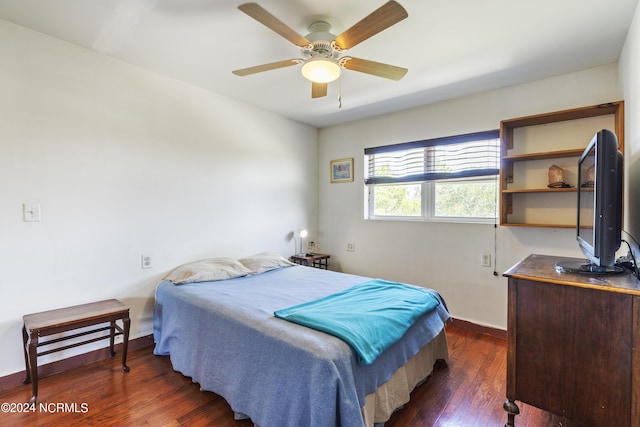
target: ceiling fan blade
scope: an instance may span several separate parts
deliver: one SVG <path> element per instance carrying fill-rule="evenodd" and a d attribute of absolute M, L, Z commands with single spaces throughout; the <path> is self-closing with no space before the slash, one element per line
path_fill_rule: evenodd
<path fill-rule="evenodd" d="M 265 64 L 232 71 L 236 75 L 240 76 L 244 76 L 262 72 L 285 67 L 296 65 L 303 60 L 297 59 L 289 59 L 291 60 L 286 60 Z"/>
<path fill-rule="evenodd" d="M 312 82 L 312 98 L 316 98 L 323 97 L 327 95 L 327 88 L 328 84 L 326 83 L 320 83 Z"/>
<path fill-rule="evenodd" d="M 277 33 L 294 44 L 300 47 L 305 47 L 310 45 L 310 42 L 304 37 L 300 35 L 281 21 L 256 3 L 247 3 L 238 6 L 238 9 Z"/>
<path fill-rule="evenodd" d="M 408 13 L 401 5 L 394 1 L 389 1 L 338 36 L 335 40 L 336 45 L 342 49 L 349 49 L 395 24 L 400 21 L 408 17 Z"/>
<path fill-rule="evenodd" d="M 343 64 L 344 68 L 351 70 L 369 74 L 397 81 L 404 77 L 408 70 L 405 68 L 363 59 L 348 57 L 342 58 L 345 60 Z"/>

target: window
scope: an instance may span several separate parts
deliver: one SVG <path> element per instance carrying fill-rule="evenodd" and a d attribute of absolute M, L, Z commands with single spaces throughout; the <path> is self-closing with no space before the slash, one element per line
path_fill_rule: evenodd
<path fill-rule="evenodd" d="M 493 222 L 497 215 L 497 201 L 500 145 L 498 130 L 490 131 L 365 149 L 365 162 L 367 166 L 365 182 L 368 193 L 367 217 L 371 219 L 393 218 L 402 219 Z"/>

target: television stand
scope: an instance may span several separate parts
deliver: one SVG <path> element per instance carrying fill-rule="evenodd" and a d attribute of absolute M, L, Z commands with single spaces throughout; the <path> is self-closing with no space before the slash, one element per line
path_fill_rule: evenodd
<path fill-rule="evenodd" d="M 582 260 L 576 260 L 572 261 L 564 261 L 556 263 L 555 270 L 559 273 L 568 273 L 591 274 L 599 275 L 610 274 L 619 274 L 625 271 L 623 267 L 616 265 L 608 267 L 602 266 L 598 266 L 589 262 L 588 260 L 580 261 Z"/>
<path fill-rule="evenodd" d="M 531 255 L 504 273 L 508 280 L 507 332 L 508 336 L 506 401 L 504 406 L 508 419 L 506 427 L 516 427 L 520 402 L 551 412 L 569 425 L 640 427 L 640 281 L 632 274 L 601 275 L 596 277 L 583 274 L 559 273 L 554 267 L 561 262 L 579 262 L 583 260 L 541 255 Z"/>

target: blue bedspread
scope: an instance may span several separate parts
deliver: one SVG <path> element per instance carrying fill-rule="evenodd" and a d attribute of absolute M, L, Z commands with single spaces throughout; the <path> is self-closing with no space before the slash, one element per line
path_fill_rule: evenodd
<path fill-rule="evenodd" d="M 338 293 L 316 300 L 285 309 L 274 311 L 277 317 L 334 335 L 346 341 L 357 352 L 360 363 L 369 365 L 384 351 L 401 338 L 416 319 L 440 305 L 439 299 L 432 291 L 414 286 L 376 279 L 352 287 Z"/>
<path fill-rule="evenodd" d="M 199 384 L 201 388 L 221 395 L 235 412 L 246 414 L 260 427 L 334 426 L 355 427 L 363 426 L 361 411 L 367 394 L 372 393 L 424 346 L 440 333 L 450 316 L 443 303 L 417 320 L 401 340 L 394 344 L 369 365 L 360 364 L 353 349 L 340 338 L 277 318 L 272 314 L 277 310 L 318 299 L 370 280 L 370 278 L 293 265 L 258 275 L 216 282 L 191 283 L 177 286 L 166 280 L 157 286 L 154 319 L 155 355 L 170 355 L 173 368 Z"/>

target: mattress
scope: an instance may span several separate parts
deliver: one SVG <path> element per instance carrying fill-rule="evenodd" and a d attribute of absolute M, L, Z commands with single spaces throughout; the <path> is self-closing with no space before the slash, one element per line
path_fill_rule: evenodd
<path fill-rule="evenodd" d="M 402 338 L 368 365 L 359 364 L 352 348 L 339 338 L 276 318 L 274 311 L 327 296 L 372 279 L 365 277 L 299 266 L 276 269 L 265 273 L 220 281 L 176 285 L 165 280 L 157 286 L 154 320 L 155 355 L 169 355 L 174 369 L 191 378 L 204 389 L 221 395 L 235 412 L 248 415 L 259 427 L 281 427 L 306 425 L 339 426 L 358 426 L 369 425 L 389 415 L 390 409 L 378 411 L 387 415 L 369 415 L 372 398 L 375 406 L 376 394 L 430 343 L 435 342 L 424 352 L 430 354 L 438 348 L 437 358 L 446 358 L 446 338 L 443 331 L 445 322 L 450 318 L 444 302 L 417 320 Z M 421 380 L 412 374 L 408 384 Z M 427 376 L 433 365 L 423 368 Z M 377 402 L 379 408 L 388 404 Z"/>

